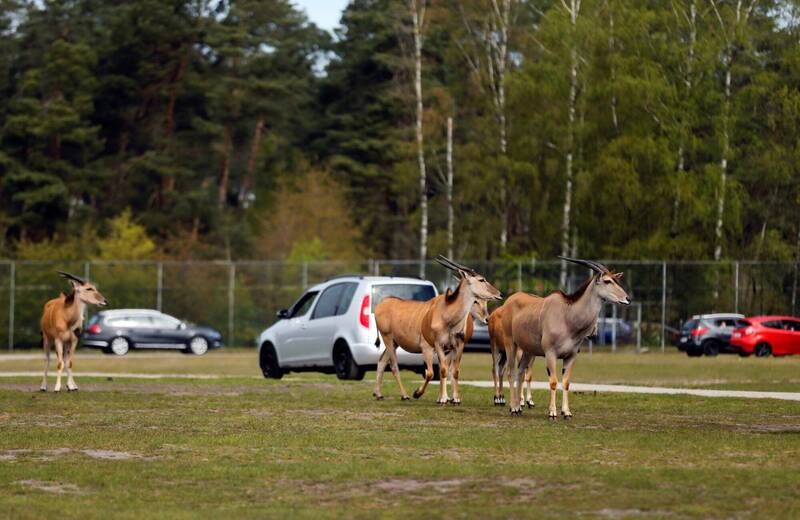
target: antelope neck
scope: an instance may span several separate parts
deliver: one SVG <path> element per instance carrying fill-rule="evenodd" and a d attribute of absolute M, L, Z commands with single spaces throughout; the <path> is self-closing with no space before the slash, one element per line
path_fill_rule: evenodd
<path fill-rule="evenodd" d="M 597 318 L 602 307 L 602 300 L 595 290 L 596 282 L 594 276 L 588 288 L 575 303 L 568 307 L 568 317 L 571 323 L 580 329 L 592 327 Z"/>

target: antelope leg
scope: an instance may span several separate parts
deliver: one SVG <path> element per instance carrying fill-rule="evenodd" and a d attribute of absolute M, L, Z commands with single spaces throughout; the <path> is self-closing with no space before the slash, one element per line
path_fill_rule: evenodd
<path fill-rule="evenodd" d="M 377 368 L 375 388 L 373 394 L 376 399 L 380 400 L 383 398 L 381 392 L 384 371 L 389 358 L 389 352 L 393 345 L 393 341 L 391 338 L 387 338 L 381 334 L 385 346 L 385 350 L 381 355 L 377 364 Z"/>
<path fill-rule="evenodd" d="M 557 415 L 556 400 L 557 384 L 558 384 L 556 368 L 557 366 L 557 359 L 554 353 L 551 351 L 545 355 L 546 366 L 549 377 L 550 394 L 549 411 L 549 418 L 552 420 L 556 419 Z"/>
<path fill-rule="evenodd" d="M 68 377 L 67 380 L 67 387 L 68 391 L 77 391 L 78 387 L 75 382 L 73 378 L 72 369 L 73 362 L 73 357 L 77 344 L 78 340 L 76 336 L 73 336 L 70 342 L 67 352 L 67 359 L 66 364 Z"/>
<path fill-rule="evenodd" d="M 51 356 L 51 345 L 48 339 L 43 335 L 43 345 L 45 357 L 45 366 L 43 378 L 40 390 L 45 392 L 47 391 L 48 383 L 47 379 Z"/>
<path fill-rule="evenodd" d="M 63 355 L 63 341 L 59 338 L 55 338 L 54 343 L 55 343 L 57 359 L 57 372 L 56 383 L 54 388 L 54 392 L 60 392 L 61 388 L 61 381 L 62 371 L 64 366 Z"/>
<path fill-rule="evenodd" d="M 420 398 L 424 393 L 429 383 L 433 376 L 433 369 L 432 365 L 433 351 L 431 347 L 426 344 L 422 346 L 422 354 L 426 364 L 426 368 L 423 384 L 414 391 L 413 396 L 416 399 Z"/>
<path fill-rule="evenodd" d="M 572 416 L 569 406 L 569 400 L 568 398 L 571 375 L 574 364 L 577 359 L 577 355 L 574 354 L 564 360 L 564 372 L 562 376 L 562 414 L 565 419 L 570 419 Z"/>
<path fill-rule="evenodd" d="M 448 401 L 447 388 L 448 364 L 448 360 L 441 345 L 437 344 L 434 346 L 439 362 L 440 381 L 439 396 L 437 403 L 442 404 L 446 404 Z"/>
<path fill-rule="evenodd" d="M 390 349 L 386 349 L 389 353 L 390 362 L 390 366 L 401 393 L 401 400 L 408 400 L 410 399 L 403 385 L 401 380 L 395 345 Z"/>

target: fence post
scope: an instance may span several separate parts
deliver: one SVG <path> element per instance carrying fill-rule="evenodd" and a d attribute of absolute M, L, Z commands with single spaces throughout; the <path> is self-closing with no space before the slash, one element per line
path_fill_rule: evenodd
<path fill-rule="evenodd" d="M 86 261 L 84 264 L 84 280 L 91 280 L 90 271 L 91 271 L 90 266 L 90 262 Z M 88 321 L 89 311 L 89 304 L 84 307 L 83 317 L 84 323 Z"/>
<path fill-rule="evenodd" d="M 308 285 L 308 262 L 306 261 L 307 262 L 303 262 L 302 267 L 302 281 L 301 279 L 303 290 L 307 289 Z"/>
<path fill-rule="evenodd" d="M 740 265 L 738 261 L 735 264 L 735 295 L 734 312 L 738 314 L 739 296 L 739 267 Z"/>
<path fill-rule="evenodd" d="M 522 265 L 521 261 L 517 261 L 517 290 L 518 292 L 522 292 Z"/>
<path fill-rule="evenodd" d="M 637 304 L 637 329 L 636 342 L 636 346 L 637 354 L 641 349 L 641 329 L 642 309 L 642 305 L 639 301 Z"/>
<path fill-rule="evenodd" d="M 9 314 L 8 351 L 14 351 L 14 330 L 15 326 L 14 322 L 15 314 L 15 287 L 16 283 L 15 279 L 16 273 L 16 268 L 15 263 L 13 260 L 10 264 L 10 270 Z"/>
<path fill-rule="evenodd" d="M 666 323 L 666 300 L 667 278 L 667 266 L 666 262 L 662 262 L 662 301 L 661 324 L 661 349 L 663 354 L 665 351 L 665 347 L 666 333 L 665 329 Z"/>
<path fill-rule="evenodd" d="M 228 337 L 229 345 L 234 345 L 235 341 L 234 334 L 234 323 L 235 287 L 235 273 L 236 271 L 234 262 L 230 262 L 229 267 L 228 301 Z"/>
<path fill-rule="evenodd" d="M 380 261 L 376 259 L 373 265 L 374 267 L 374 276 L 380 276 Z"/>
<path fill-rule="evenodd" d="M 617 348 L 617 305 L 612 305 L 612 352 L 616 352 Z"/>
<path fill-rule="evenodd" d="M 157 264 L 157 283 L 156 306 L 157 310 L 160 312 L 162 311 L 163 301 L 163 294 L 162 296 L 163 288 L 163 263 L 159 261 Z"/>

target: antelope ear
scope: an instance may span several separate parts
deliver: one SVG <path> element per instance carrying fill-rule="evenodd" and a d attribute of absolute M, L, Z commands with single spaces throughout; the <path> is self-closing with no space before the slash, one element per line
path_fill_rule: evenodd
<path fill-rule="evenodd" d="M 618 282 L 622 279 L 623 275 L 623 272 L 618 272 L 620 273 L 614 273 L 613 275 L 614 279 Z"/>

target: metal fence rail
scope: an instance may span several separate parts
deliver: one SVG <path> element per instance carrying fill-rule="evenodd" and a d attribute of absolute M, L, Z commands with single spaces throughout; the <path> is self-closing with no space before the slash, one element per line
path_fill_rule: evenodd
<path fill-rule="evenodd" d="M 227 345 L 253 345 L 258 332 L 275 321 L 275 312 L 290 305 L 306 287 L 344 273 L 371 275 L 417 276 L 421 269 L 418 261 L 386 260 L 366 260 L 362 262 L 198 261 L 0 261 L 0 337 L 7 338 L 8 350 L 39 345 L 38 323 L 43 303 L 68 287 L 55 273 L 56 269 L 86 276 L 97 284 L 113 308 L 154 308 L 193 322 L 211 325 L 223 332 Z M 636 304 L 628 307 L 607 306 L 602 313 L 613 325 L 615 317 L 636 325 L 628 342 L 664 348 L 670 344 L 672 334 L 682 321 L 693 314 L 730 311 L 746 314 L 794 314 L 797 306 L 798 265 L 794 263 L 746 262 L 668 262 L 603 260 L 605 264 L 625 273 L 623 284 Z M 560 265 L 558 261 L 522 261 L 468 262 L 507 295 L 519 290 L 545 295 L 558 287 Z M 442 289 L 455 283 L 451 275 L 437 263 L 430 261 L 425 264 L 426 276 Z M 567 291 L 575 287 L 589 274 L 583 268 L 571 265 Z M 98 310 L 90 307 L 90 315 Z"/>

